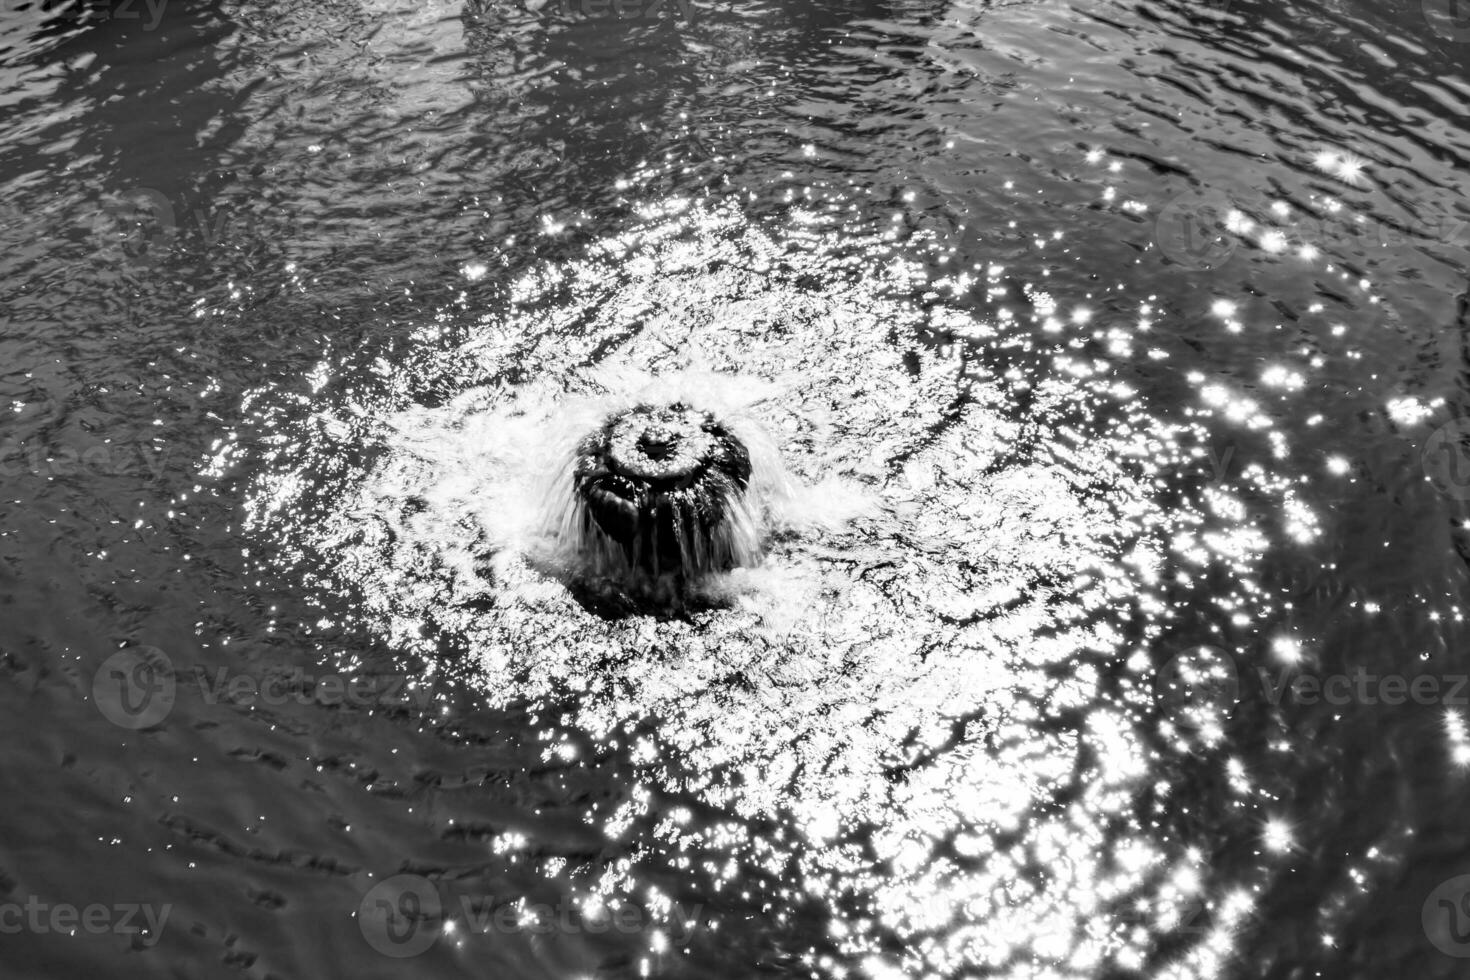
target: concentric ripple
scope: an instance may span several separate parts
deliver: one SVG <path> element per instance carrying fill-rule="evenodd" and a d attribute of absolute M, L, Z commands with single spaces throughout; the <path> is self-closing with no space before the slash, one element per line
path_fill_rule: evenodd
<path fill-rule="evenodd" d="M 1214 880 L 1199 844 L 1152 830 L 1138 814 L 1139 792 L 1170 778 L 1158 749 L 1151 667 L 1168 616 L 1163 581 L 1214 563 L 1241 582 L 1265 544 L 1259 521 L 1219 485 L 1202 507 L 1158 501 L 1158 474 L 1197 457 L 1199 432 L 1132 407 L 1130 391 L 1067 365 L 1034 380 L 982 371 L 973 350 L 1005 340 L 1006 324 L 986 324 L 943 302 L 919 266 L 798 223 L 780 233 L 753 228 L 737 210 L 675 201 L 647 210 L 635 231 L 597 244 L 582 261 L 544 267 L 516 282 L 508 309 L 483 316 L 469 343 L 448 345 L 438 325 L 421 331 L 422 354 L 379 392 L 345 403 L 311 405 L 312 417 L 279 440 L 251 502 L 251 525 L 295 553 L 326 563 L 363 597 L 365 615 L 390 642 L 428 657 L 448 638 L 471 655 L 487 700 L 548 706 L 610 751 L 628 752 L 665 794 L 691 796 L 736 818 L 705 828 L 680 809 L 656 813 L 645 793 L 615 814 L 587 812 L 612 837 L 654 827 L 637 849 L 672 864 L 696 864 L 716 890 L 739 863 L 803 884 L 768 896 L 771 915 L 804 896 L 825 902 L 840 961 L 813 955 L 810 967 L 832 975 L 1085 977 L 1116 968 L 1205 977 L 1216 971 L 1249 904 L 1242 883 Z M 773 527 L 765 560 L 719 579 L 719 604 L 681 617 L 607 616 L 577 600 L 539 534 L 552 463 L 599 421 L 638 405 L 678 401 L 731 421 L 753 453 L 777 453 L 781 485 L 764 487 Z M 634 887 L 636 871 L 594 868 L 580 876 L 588 893 Z M 1212 739 L 1208 726 L 1181 725 L 1169 735 L 1196 746 Z M 625 733 L 651 719 L 658 738 L 626 744 Z M 410 396 L 428 388 L 458 393 L 426 407 Z M 1278 493 L 1279 520 L 1309 520 Z M 750 829 L 761 819 L 790 829 L 773 837 Z M 1033 293 L 1040 318 L 1054 303 Z"/>

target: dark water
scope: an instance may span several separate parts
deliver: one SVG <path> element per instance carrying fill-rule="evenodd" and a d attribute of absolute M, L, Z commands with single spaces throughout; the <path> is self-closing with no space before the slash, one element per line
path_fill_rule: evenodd
<path fill-rule="evenodd" d="M 1466 655 L 1465 361 L 1470 24 L 1448 3 L 807 3 L 551 0 L 534 11 L 511 4 L 19 4 L 3 7 L 0 164 L 3 426 L 0 959 L 3 976 L 661 976 L 1334 977 L 1464 976 L 1470 941 Z M 537 565 L 530 539 L 558 445 L 613 407 L 650 392 L 699 399 L 768 433 L 790 473 L 767 563 L 730 581 L 724 604 L 690 617 L 608 616 Z"/>

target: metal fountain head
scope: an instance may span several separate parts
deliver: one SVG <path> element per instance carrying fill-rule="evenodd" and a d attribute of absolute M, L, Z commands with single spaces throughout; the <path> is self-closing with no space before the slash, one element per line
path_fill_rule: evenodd
<path fill-rule="evenodd" d="M 758 547 L 745 498 L 752 472 L 750 455 L 743 443 L 715 416 L 680 402 L 642 405 L 612 415 L 578 445 L 572 479 L 581 549 L 592 556 L 597 569 L 642 585 L 662 580 L 680 586 L 749 561 Z"/>

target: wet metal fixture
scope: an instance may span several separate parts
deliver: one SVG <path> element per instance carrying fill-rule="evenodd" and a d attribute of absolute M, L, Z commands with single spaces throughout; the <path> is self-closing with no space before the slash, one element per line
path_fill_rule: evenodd
<path fill-rule="evenodd" d="M 746 500 L 752 469 L 750 456 L 744 444 L 714 416 L 680 402 L 666 405 L 641 405 L 614 415 L 579 444 L 571 480 L 577 513 L 574 530 L 597 571 L 647 584 L 662 582 L 685 585 L 705 575 L 752 562 L 758 555 L 758 541 Z"/>

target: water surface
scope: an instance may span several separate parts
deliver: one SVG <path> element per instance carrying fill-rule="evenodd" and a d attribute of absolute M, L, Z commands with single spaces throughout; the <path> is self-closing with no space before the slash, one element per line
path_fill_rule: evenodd
<path fill-rule="evenodd" d="M 157 934 L 29 928 L 4 936 L 6 966 L 17 975 L 712 976 L 1452 976 L 1461 968 L 1420 921 L 1437 885 L 1463 872 L 1464 708 L 1448 698 L 1398 705 L 1273 697 L 1281 673 L 1463 674 L 1463 497 L 1424 456 L 1435 431 L 1462 411 L 1466 48 L 1435 4 L 620 4 L 544 4 L 216 4 L 11 10 L 0 39 L 8 96 L 0 161 L 4 233 L 4 563 L 8 813 L 0 859 L 3 901 L 169 907 Z M 768 432 L 792 477 L 766 563 L 723 582 L 723 604 L 683 617 L 609 615 L 535 563 L 530 535 L 558 442 L 609 407 L 650 394 L 695 396 Z M 175 697 L 142 728 L 116 724 L 109 657 L 149 648 L 173 666 Z M 399 912 L 418 881 L 431 898 L 385 946 L 375 900 Z M 301 697 L 260 697 L 296 670 Z M 334 696 L 327 678 L 360 680 L 357 697 Z"/>

